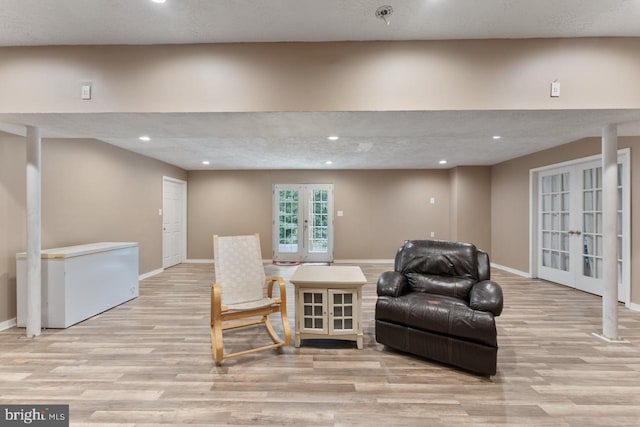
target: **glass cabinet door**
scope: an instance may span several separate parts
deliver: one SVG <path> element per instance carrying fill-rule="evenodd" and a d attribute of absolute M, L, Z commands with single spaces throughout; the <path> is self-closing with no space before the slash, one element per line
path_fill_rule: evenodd
<path fill-rule="evenodd" d="M 300 296 L 302 315 L 300 322 L 301 331 L 308 332 L 327 333 L 328 329 L 326 311 L 327 313 L 327 291 L 323 289 L 300 289 Z"/>
<path fill-rule="evenodd" d="M 357 308 L 357 292 L 351 291 L 333 290 L 329 290 L 328 295 L 330 306 L 328 323 L 329 322 L 330 334 L 338 334 L 342 333 L 349 334 L 356 332 L 357 326 L 357 316 L 356 312 Z"/>

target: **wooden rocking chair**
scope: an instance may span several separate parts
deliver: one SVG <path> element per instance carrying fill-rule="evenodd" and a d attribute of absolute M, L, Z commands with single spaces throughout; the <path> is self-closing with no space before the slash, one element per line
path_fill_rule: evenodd
<path fill-rule="evenodd" d="M 261 256 L 259 234 L 244 236 L 232 236 L 222 237 L 213 235 L 216 283 L 211 286 L 211 313 L 210 322 L 212 351 L 215 362 L 219 364 L 225 359 L 264 350 L 279 348 L 290 344 L 291 334 L 287 316 L 285 283 L 281 277 L 272 277 L 266 278 Z M 265 323 L 267 331 L 274 343 L 260 347 L 234 353 L 224 354 L 222 331 Z M 269 314 L 280 313 L 283 327 L 284 340 L 277 335 L 269 319 Z M 276 282 L 279 286 L 279 298 L 273 298 L 273 287 Z"/>

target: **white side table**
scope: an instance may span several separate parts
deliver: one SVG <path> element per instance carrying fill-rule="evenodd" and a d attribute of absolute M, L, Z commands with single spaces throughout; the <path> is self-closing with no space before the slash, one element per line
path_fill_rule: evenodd
<path fill-rule="evenodd" d="M 299 348 L 301 339 L 318 339 L 325 338 L 356 341 L 358 350 L 363 348 L 363 337 L 361 319 L 362 285 L 366 284 L 366 279 L 360 268 L 356 266 L 299 266 L 290 279 L 295 288 L 295 346 Z"/>

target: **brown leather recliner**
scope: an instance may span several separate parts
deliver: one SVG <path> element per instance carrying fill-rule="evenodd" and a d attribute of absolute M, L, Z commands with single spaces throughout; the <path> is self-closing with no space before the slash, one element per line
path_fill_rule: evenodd
<path fill-rule="evenodd" d="M 485 252 L 468 243 L 428 240 L 412 240 L 407 242 L 397 251 L 394 271 L 384 272 L 377 281 L 378 298 L 375 311 L 376 341 L 389 347 L 452 365 L 484 375 L 495 375 L 497 363 L 497 335 L 494 317 L 502 314 L 503 298 L 501 287 L 490 279 L 489 257 Z"/>

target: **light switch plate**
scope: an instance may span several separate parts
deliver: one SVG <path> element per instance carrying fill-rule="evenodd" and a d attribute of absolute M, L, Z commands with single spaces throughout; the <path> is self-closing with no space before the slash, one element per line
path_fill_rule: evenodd
<path fill-rule="evenodd" d="M 82 85 L 81 94 L 81 99 L 86 100 L 90 100 L 91 98 L 91 85 L 84 84 Z"/>

